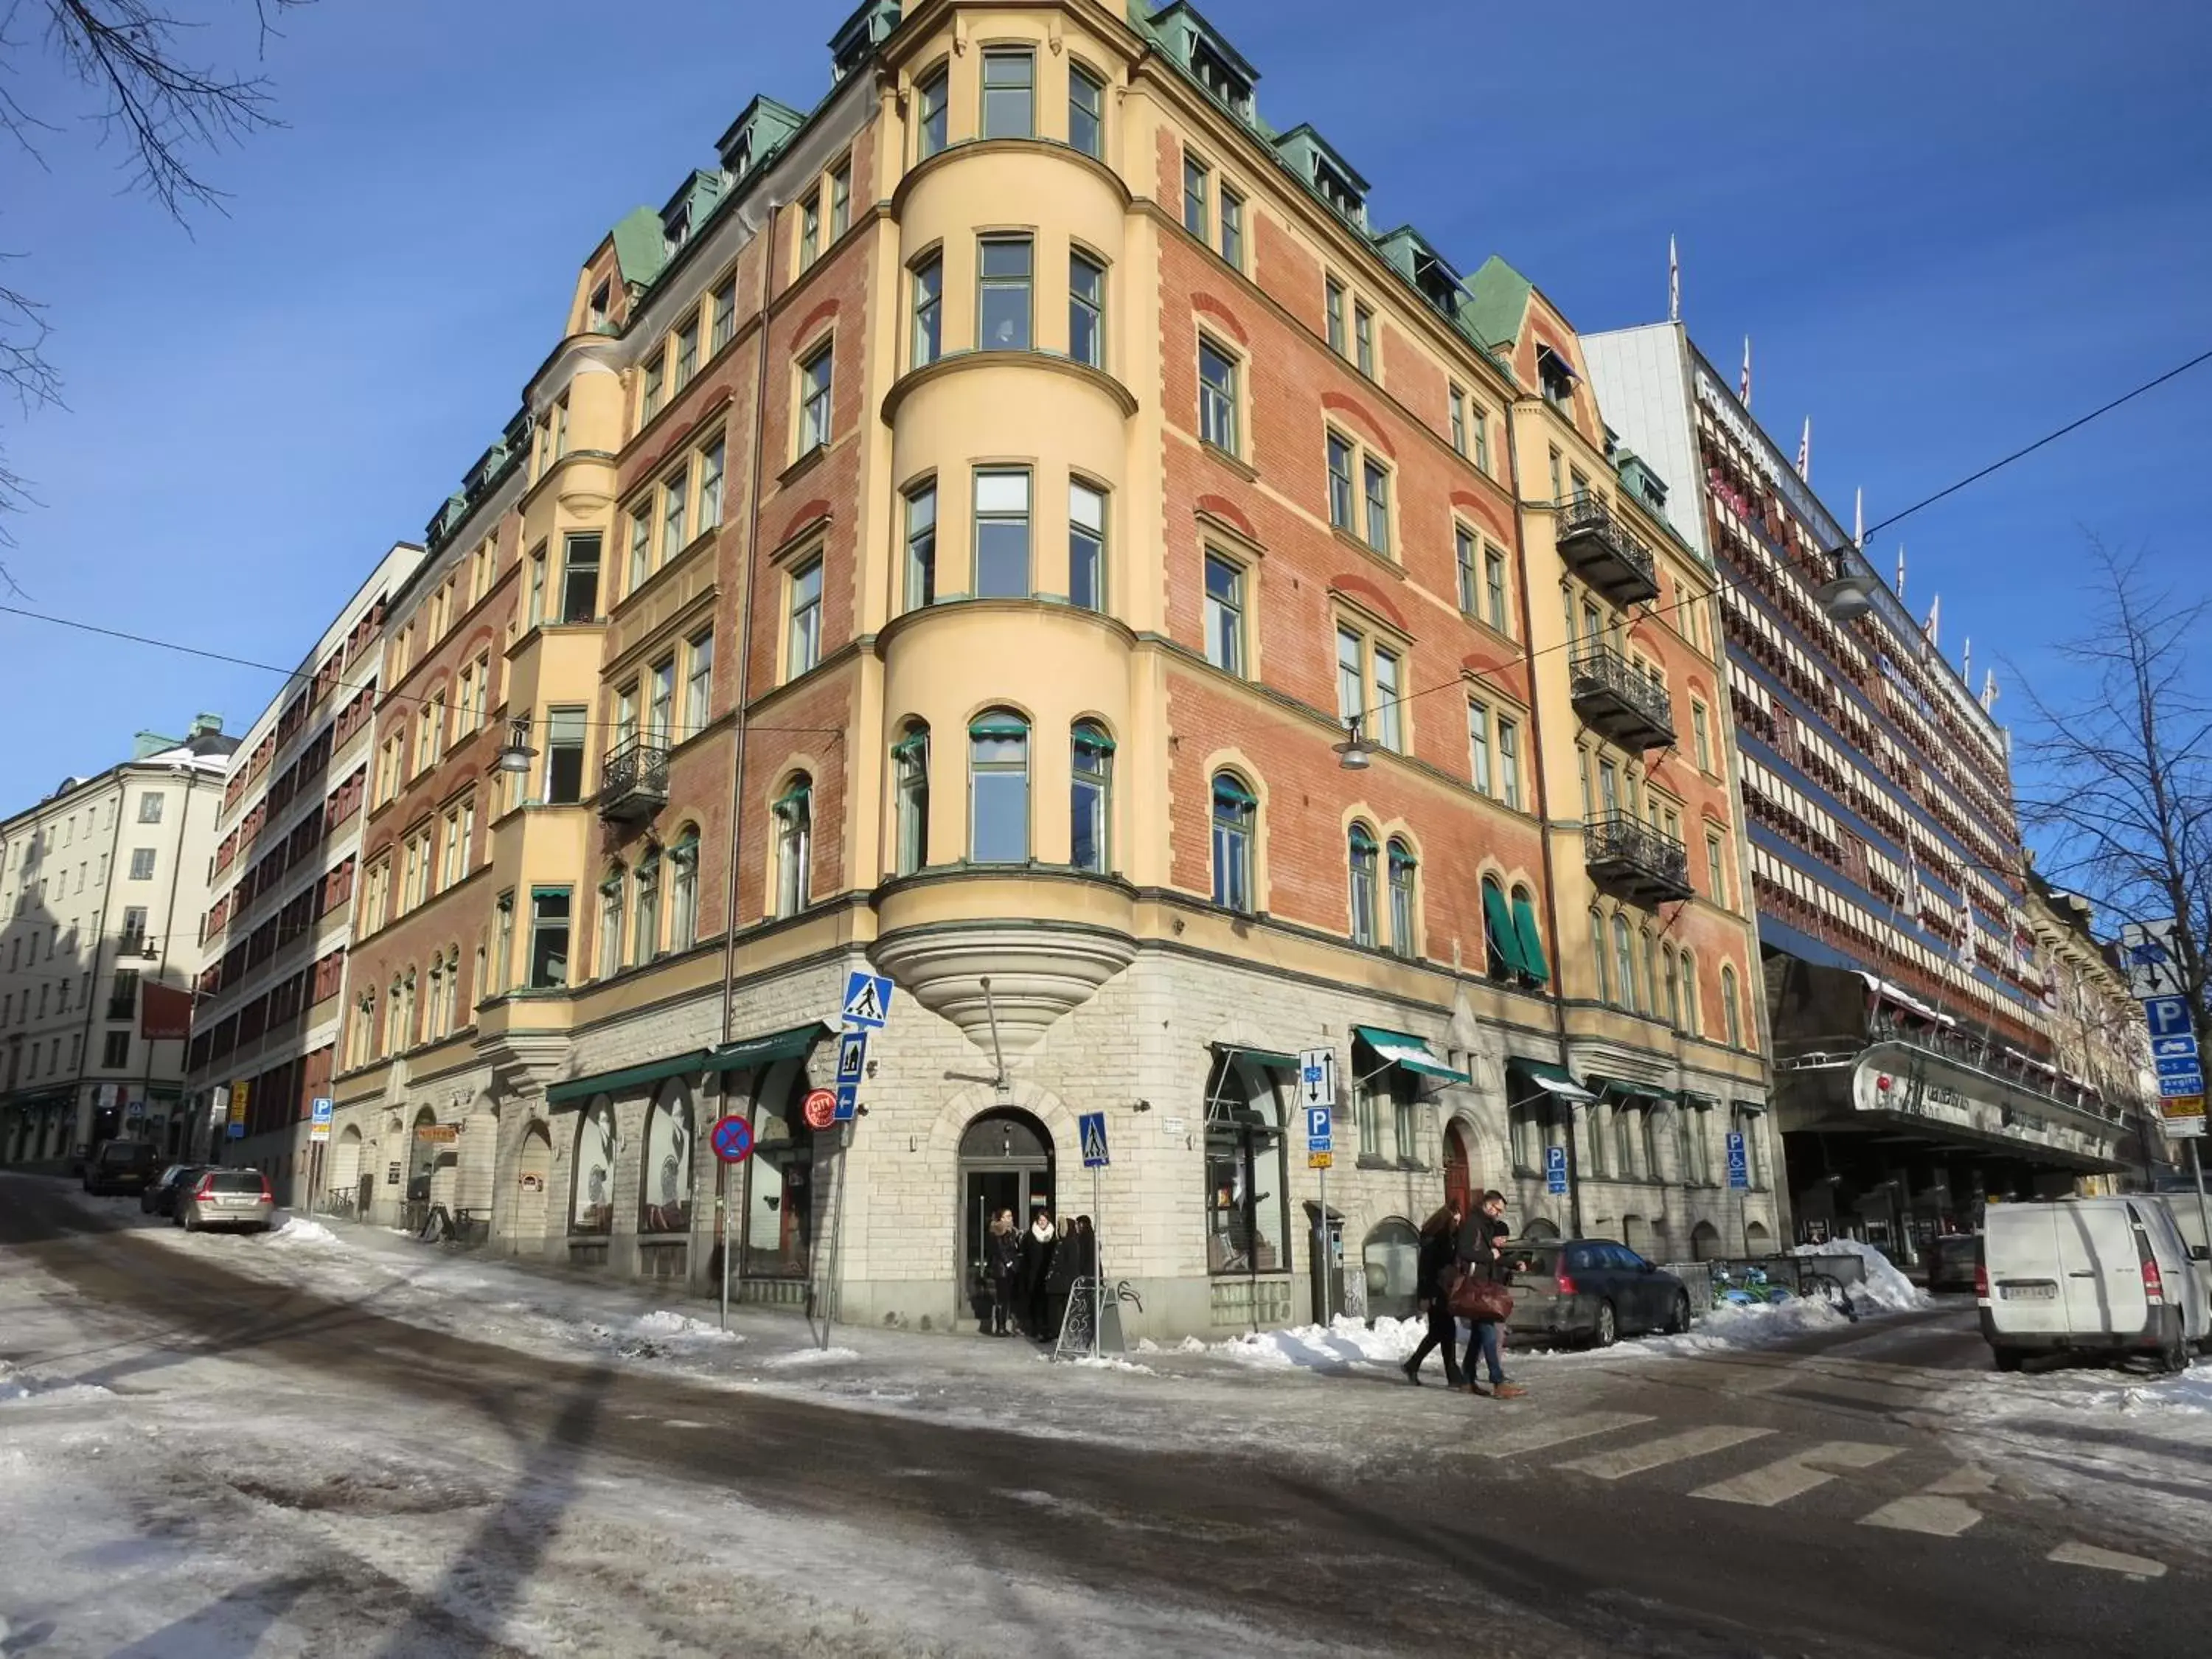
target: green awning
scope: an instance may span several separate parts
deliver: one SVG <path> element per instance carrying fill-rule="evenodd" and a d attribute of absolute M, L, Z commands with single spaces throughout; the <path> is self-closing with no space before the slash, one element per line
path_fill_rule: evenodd
<path fill-rule="evenodd" d="M 1096 753 L 1110 755 L 1115 751 L 1115 741 L 1100 727 L 1089 725 L 1078 725 L 1072 732 L 1072 744 L 1076 748 Z"/>
<path fill-rule="evenodd" d="M 1370 854 L 1376 850 L 1377 845 L 1372 835 L 1364 824 L 1356 823 L 1351 826 L 1349 833 L 1350 844 L 1356 850 Z"/>
<path fill-rule="evenodd" d="M 700 1049 L 623 1068 L 570 1079 L 549 1086 L 545 1097 L 549 1107 L 603 1094 L 616 1094 L 687 1073 L 701 1073 L 708 1068 L 708 1051 Z"/>
<path fill-rule="evenodd" d="M 928 742 L 928 733 L 927 730 L 914 732 L 893 744 L 890 752 L 894 758 L 902 761 L 926 752 Z"/>
<path fill-rule="evenodd" d="M 1030 727 L 1018 720 L 1005 716 L 983 716 L 971 721 L 969 729 L 971 738 L 985 739 L 1023 739 L 1028 737 Z"/>
<path fill-rule="evenodd" d="M 1208 1046 L 1216 1055 L 1225 1058 L 1235 1056 L 1272 1069 L 1296 1072 L 1298 1065 L 1297 1057 L 1290 1054 L 1226 1043 L 1214 1043 Z"/>
<path fill-rule="evenodd" d="M 1219 774 L 1212 780 L 1212 792 L 1214 801 L 1240 806 L 1256 805 L 1256 798 L 1237 779 L 1226 774 Z"/>
<path fill-rule="evenodd" d="M 1514 929 L 1519 939 L 1522 970 L 1539 984 L 1548 981 L 1548 968 L 1542 945 L 1541 933 L 1529 898 L 1516 894 L 1513 901 Z"/>
<path fill-rule="evenodd" d="M 705 1051 L 702 1062 L 705 1070 L 715 1072 L 743 1071 L 805 1055 L 820 1038 L 830 1034 L 827 1024 L 817 1022 L 793 1029 L 743 1041 Z"/>
<path fill-rule="evenodd" d="M 1438 1059 L 1423 1038 L 1379 1028 L 1353 1026 L 1353 1035 L 1384 1062 L 1424 1076 L 1464 1084 L 1472 1083 L 1469 1074 L 1455 1069 Z"/>
<path fill-rule="evenodd" d="M 1592 1103 L 1596 1098 L 1595 1095 L 1578 1083 L 1565 1067 L 1550 1062 L 1514 1058 L 1508 1061 L 1509 1072 L 1517 1073 L 1528 1083 L 1547 1092 L 1575 1103 Z M 1523 1099 L 1512 1103 L 1528 1103 Z"/>
<path fill-rule="evenodd" d="M 1589 1086 L 1602 1093 L 1630 1098 L 1656 1102 L 1665 1098 L 1668 1091 L 1644 1083 L 1603 1077 L 1593 1074 L 1588 1080 Z"/>
<path fill-rule="evenodd" d="M 1410 848 L 1404 842 L 1394 839 L 1388 847 L 1388 860 L 1393 870 L 1417 868 L 1417 861 Z"/>
<path fill-rule="evenodd" d="M 1521 945 L 1513 918 L 1507 908 L 1507 900 L 1502 890 L 1486 883 L 1481 889 L 1485 921 L 1491 943 L 1510 972 L 1526 975 L 1528 970 L 1522 960 Z"/>
<path fill-rule="evenodd" d="M 772 810 L 778 813 L 789 813 L 808 805 L 811 796 L 811 783 L 802 780 L 772 802 Z"/>
<path fill-rule="evenodd" d="M 1763 1115 L 1768 1109 L 1765 1103 L 1739 1098 L 1732 1102 L 1736 1109 L 1750 1115 Z"/>

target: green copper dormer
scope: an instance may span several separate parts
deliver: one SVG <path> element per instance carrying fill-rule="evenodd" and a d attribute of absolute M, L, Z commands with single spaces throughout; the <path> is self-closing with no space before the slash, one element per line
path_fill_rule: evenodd
<path fill-rule="evenodd" d="M 667 249 L 660 218 L 652 209 L 640 205 L 616 223 L 611 232 L 622 283 L 634 292 L 650 286 L 667 263 Z"/>
<path fill-rule="evenodd" d="M 1644 507 L 1656 517 L 1665 521 L 1668 485 L 1632 452 L 1622 447 L 1615 458 L 1615 470 L 1623 487 Z"/>
<path fill-rule="evenodd" d="M 1224 35 L 1186 0 L 1176 0 L 1133 21 L 1160 44 L 1170 58 L 1228 110 L 1247 124 L 1256 121 L 1255 93 L 1260 72 L 1235 50 Z"/>
<path fill-rule="evenodd" d="M 1510 354 L 1522 331 L 1533 289 L 1531 282 L 1500 258 L 1493 255 L 1467 281 L 1473 297 L 1461 309 L 1461 319 L 1484 346 L 1496 353 Z"/>
<path fill-rule="evenodd" d="M 865 64 L 898 26 L 902 14 L 902 0 L 864 0 L 828 42 L 833 61 L 833 81 L 841 82 Z"/>
<path fill-rule="evenodd" d="M 805 123 L 805 115 L 763 94 L 754 97 L 718 142 L 717 148 L 723 168 L 732 185 L 741 184 L 748 175 L 773 158 Z"/>
<path fill-rule="evenodd" d="M 722 173 L 696 169 L 662 209 L 659 216 L 665 252 L 672 257 L 689 239 L 694 229 L 703 222 L 723 194 L 726 181 Z"/>
<path fill-rule="evenodd" d="M 1376 238 L 1376 247 L 1382 257 L 1402 275 L 1432 307 L 1455 321 L 1464 297 L 1458 272 L 1430 242 L 1408 224 Z"/>
<path fill-rule="evenodd" d="M 434 550 L 441 544 L 451 529 L 467 512 L 470 503 L 465 494 L 457 493 L 449 496 L 426 526 L 424 542 L 426 549 Z"/>
<path fill-rule="evenodd" d="M 1366 224 L 1366 197 L 1370 185 L 1310 124 L 1303 123 L 1273 141 L 1278 154 L 1299 179 L 1348 222 L 1364 231 Z"/>

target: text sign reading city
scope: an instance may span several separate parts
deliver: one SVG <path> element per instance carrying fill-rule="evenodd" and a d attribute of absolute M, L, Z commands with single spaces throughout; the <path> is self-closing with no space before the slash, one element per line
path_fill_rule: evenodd
<path fill-rule="evenodd" d="M 1747 1147 L 1745 1135 L 1740 1132 L 1729 1132 L 1726 1137 L 1726 1150 L 1729 1186 L 1735 1189 L 1747 1189 L 1749 1185 Z"/>
<path fill-rule="evenodd" d="M 2182 995 L 2159 995 L 2143 998 L 2142 1005 L 2150 1034 L 2154 1040 L 2194 1036 L 2194 1026 L 2189 1000 Z"/>
<path fill-rule="evenodd" d="M 880 1029 L 885 1023 L 894 989 L 891 979 L 856 969 L 848 975 L 842 1010 L 842 1024 L 848 1029 Z"/>
<path fill-rule="evenodd" d="M 847 1031 L 841 1034 L 835 1087 L 836 1099 L 836 1121 L 849 1121 L 858 1114 L 857 1091 L 865 1074 L 869 1035 L 866 1030 Z"/>
<path fill-rule="evenodd" d="M 746 1118 L 736 1115 L 726 1115 L 716 1120 L 710 1130 L 710 1143 L 718 1159 L 726 1164 L 741 1163 L 750 1155 L 753 1146 L 753 1133 Z"/>
<path fill-rule="evenodd" d="M 2183 981 L 2180 932 L 2177 921 L 2172 918 L 2145 923 L 2128 923 L 2121 928 L 2119 940 L 2121 959 L 2132 994 L 2144 999 L 2181 994 L 2186 989 Z"/>
<path fill-rule="evenodd" d="M 1079 1136 L 1085 1168 L 1094 1169 L 1108 1167 L 1110 1162 L 1104 1113 L 1098 1112 L 1082 1115 L 1079 1117 Z"/>
<path fill-rule="evenodd" d="M 1547 1148 L 1546 1161 L 1547 1189 L 1551 1195 L 1565 1195 L 1568 1190 L 1568 1168 L 1566 1150 L 1564 1146 L 1553 1146 Z"/>
<path fill-rule="evenodd" d="M 1334 1107 L 1337 1103 L 1336 1056 L 1334 1048 L 1318 1048 L 1301 1051 L 1298 1058 L 1299 1103 L 1307 1109 Z"/>

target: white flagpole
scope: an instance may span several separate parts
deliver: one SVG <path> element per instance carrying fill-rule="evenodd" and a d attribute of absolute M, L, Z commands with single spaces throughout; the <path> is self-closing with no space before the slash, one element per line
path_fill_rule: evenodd
<path fill-rule="evenodd" d="M 1676 238 L 1670 233 L 1668 260 L 1668 321 L 1679 322 L 1680 319 L 1680 276 Z"/>
<path fill-rule="evenodd" d="M 1863 486 L 1855 489 L 1854 529 L 1853 538 L 1854 547 L 1863 550 Z"/>
<path fill-rule="evenodd" d="M 1752 351 L 1750 337 L 1747 334 L 1744 337 L 1743 355 L 1739 388 L 1739 399 L 1747 412 L 1752 404 Z"/>

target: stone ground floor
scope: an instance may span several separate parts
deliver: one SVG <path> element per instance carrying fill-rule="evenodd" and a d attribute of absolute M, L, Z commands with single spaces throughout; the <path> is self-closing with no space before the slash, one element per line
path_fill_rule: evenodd
<path fill-rule="evenodd" d="M 70 1158 L 82 1147 L 118 1138 L 149 1140 L 165 1155 L 183 1156 L 189 1132 L 181 1089 L 172 1085 L 80 1082 L 23 1092 L 0 1101 L 0 1167 Z"/>
<path fill-rule="evenodd" d="M 720 1046 L 720 997 L 694 999 L 577 1035 L 552 1063 L 482 1048 L 466 1065 L 435 1076 L 408 1075 L 401 1060 L 367 1100 L 342 1080 L 318 1201 L 379 1224 L 416 1226 L 441 1206 L 459 1232 L 505 1253 L 712 1292 L 722 1279 L 725 1227 L 733 1297 L 920 1331 L 973 1328 L 986 1306 L 980 1266 L 989 1218 L 1000 1210 L 1091 1217 L 1109 1280 L 1127 1283 L 1124 1330 L 1163 1340 L 1308 1322 L 1330 1307 L 1376 1315 L 1411 1312 L 1417 1229 L 1451 1194 L 1501 1189 L 1516 1232 L 1616 1237 L 1659 1261 L 1765 1253 L 1785 1237 L 1762 1099 L 1727 1077 L 1684 1071 L 1674 1056 L 1559 1042 L 1534 999 L 1530 1028 L 1476 1021 L 1468 1006 L 1419 1007 L 1243 963 L 1146 950 L 1055 1020 L 1011 1030 L 1023 1050 L 1004 1054 L 903 994 L 872 1043 L 855 1121 L 817 1131 L 805 1119 L 805 1097 L 832 1082 L 846 974 L 866 961 L 840 957 L 740 987 L 732 1043 Z M 1310 1168 L 1293 1056 L 1315 1047 L 1334 1051 L 1340 1083 L 1332 1168 Z M 725 1113 L 749 1119 L 755 1150 L 742 1164 L 720 1164 L 707 1138 Z M 1109 1163 L 1085 1169 L 1079 1119 L 1101 1116 Z"/>

